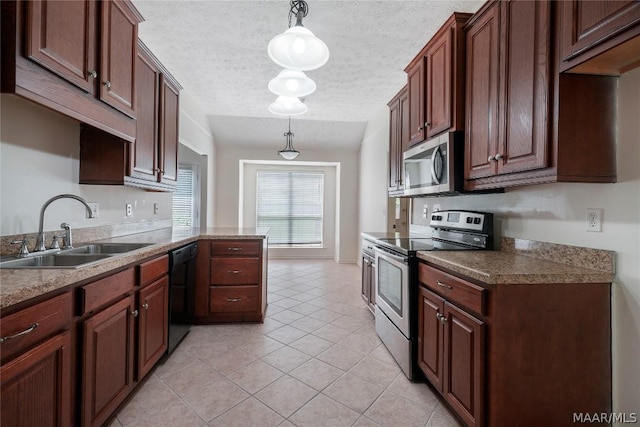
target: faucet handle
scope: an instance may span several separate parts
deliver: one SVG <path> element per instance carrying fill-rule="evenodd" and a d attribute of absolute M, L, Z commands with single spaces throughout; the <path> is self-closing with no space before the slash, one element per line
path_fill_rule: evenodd
<path fill-rule="evenodd" d="M 27 246 L 27 241 L 26 237 L 23 239 L 10 242 L 12 244 L 19 244 L 21 245 L 19 250 L 17 254 L 16 255 L 17 258 L 23 258 L 28 256 L 29 252 Z"/>
<path fill-rule="evenodd" d="M 60 227 L 65 230 L 65 233 L 63 237 L 63 249 L 69 249 L 73 248 L 71 229 L 70 225 L 68 223 L 62 222 L 64 223 L 61 223 Z"/>
<path fill-rule="evenodd" d="M 50 248 L 51 249 L 60 249 L 59 243 L 58 240 L 60 237 L 64 238 L 64 236 L 53 235 L 52 238 L 52 242 Z"/>

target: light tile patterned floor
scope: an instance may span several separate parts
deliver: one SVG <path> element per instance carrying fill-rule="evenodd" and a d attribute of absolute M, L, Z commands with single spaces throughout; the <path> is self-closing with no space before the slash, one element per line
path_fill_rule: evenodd
<path fill-rule="evenodd" d="M 360 296 L 360 268 L 354 264 L 342 265 L 329 260 L 269 260 L 268 311 L 264 324 L 194 326 L 185 340 L 166 362 L 156 368 L 151 377 L 118 415 L 110 427 L 129 426 L 177 427 L 208 426 L 320 426 L 324 427 L 355 426 L 423 427 L 460 426 L 427 385 L 408 381 L 375 333 L 373 318 Z"/>

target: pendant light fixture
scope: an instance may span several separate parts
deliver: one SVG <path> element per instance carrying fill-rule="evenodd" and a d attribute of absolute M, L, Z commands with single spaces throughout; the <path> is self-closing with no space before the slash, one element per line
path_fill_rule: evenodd
<path fill-rule="evenodd" d="M 277 115 L 292 116 L 300 115 L 306 113 L 308 110 L 308 106 L 301 102 L 299 98 L 293 97 L 279 96 L 274 103 L 269 105 L 268 110 L 272 113 Z"/>
<path fill-rule="evenodd" d="M 279 96 L 298 97 L 302 97 L 312 94 L 316 89 L 316 83 L 311 79 L 306 76 L 304 72 L 294 70 L 284 69 L 273 79 L 269 82 L 268 87 L 270 91 Z"/>
<path fill-rule="evenodd" d="M 291 123 L 291 117 L 289 117 L 289 127 L 288 132 L 284 133 L 284 135 L 286 138 L 286 144 L 284 149 L 278 151 L 278 154 L 287 160 L 292 160 L 296 158 L 300 153 L 294 149 L 292 143 L 292 139 L 294 135 L 291 131 L 290 127 Z"/>
<path fill-rule="evenodd" d="M 324 42 L 318 38 L 309 30 L 303 26 L 302 19 L 308 14 L 308 4 L 303 0 L 291 0 L 290 4 L 289 19 L 289 29 L 273 38 L 269 43 L 268 48 L 269 57 L 277 64 L 286 69 L 301 71 L 314 70 L 324 65 L 329 60 L 329 52 L 328 48 Z M 292 28 L 291 23 L 293 16 L 296 16 L 296 24 Z"/>

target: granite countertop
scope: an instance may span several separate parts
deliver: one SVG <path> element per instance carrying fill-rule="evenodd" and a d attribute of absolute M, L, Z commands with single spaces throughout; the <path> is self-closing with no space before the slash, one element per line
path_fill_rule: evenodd
<path fill-rule="evenodd" d="M 451 271 L 488 284 L 547 284 L 570 283 L 611 283 L 614 279 L 615 253 L 610 251 L 533 241 L 521 239 L 502 238 L 500 251 L 421 251 L 417 253 L 418 258 Z"/>
<path fill-rule="evenodd" d="M 166 228 L 158 230 L 105 239 L 84 243 L 150 243 L 152 245 L 123 254 L 111 257 L 97 263 L 75 269 L 0 269 L 0 309 L 4 309 L 15 304 L 37 297 L 49 292 L 61 289 L 79 282 L 84 281 L 116 269 L 171 250 L 197 240 L 208 239 L 262 239 L 266 237 L 269 229 L 249 228 L 212 228 L 202 229 L 194 228 L 176 229 Z M 81 247 L 82 243 L 77 243 L 75 247 Z"/>

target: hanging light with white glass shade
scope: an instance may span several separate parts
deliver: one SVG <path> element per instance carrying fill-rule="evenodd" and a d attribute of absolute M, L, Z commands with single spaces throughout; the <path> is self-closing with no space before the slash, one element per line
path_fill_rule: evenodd
<path fill-rule="evenodd" d="M 303 26 L 302 19 L 308 14 L 308 6 L 306 2 L 302 0 L 291 0 L 290 4 L 289 19 L 289 29 L 273 38 L 269 43 L 268 48 L 269 57 L 277 64 L 286 69 L 301 71 L 313 70 L 321 67 L 329 60 L 329 50 L 326 44 L 318 38 L 309 30 Z M 291 21 L 293 16 L 296 16 L 296 23 L 292 28 Z"/>
<path fill-rule="evenodd" d="M 290 116 L 295 116 L 303 114 L 308 111 L 308 107 L 297 97 L 293 97 L 279 96 L 274 103 L 269 105 L 268 110 L 272 113 L 277 115 Z"/>
<path fill-rule="evenodd" d="M 270 91 L 279 96 L 292 97 L 302 97 L 312 94 L 316 89 L 316 83 L 311 79 L 306 76 L 304 72 L 295 70 L 283 69 L 278 75 L 269 82 L 268 87 Z"/>
<path fill-rule="evenodd" d="M 287 160 L 292 160 L 296 158 L 300 154 L 301 153 L 293 148 L 292 141 L 294 135 L 291 131 L 291 117 L 289 117 L 289 127 L 288 132 L 284 133 L 284 135 L 286 138 L 286 144 L 284 149 L 278 151 L 278 154 Z"/>

